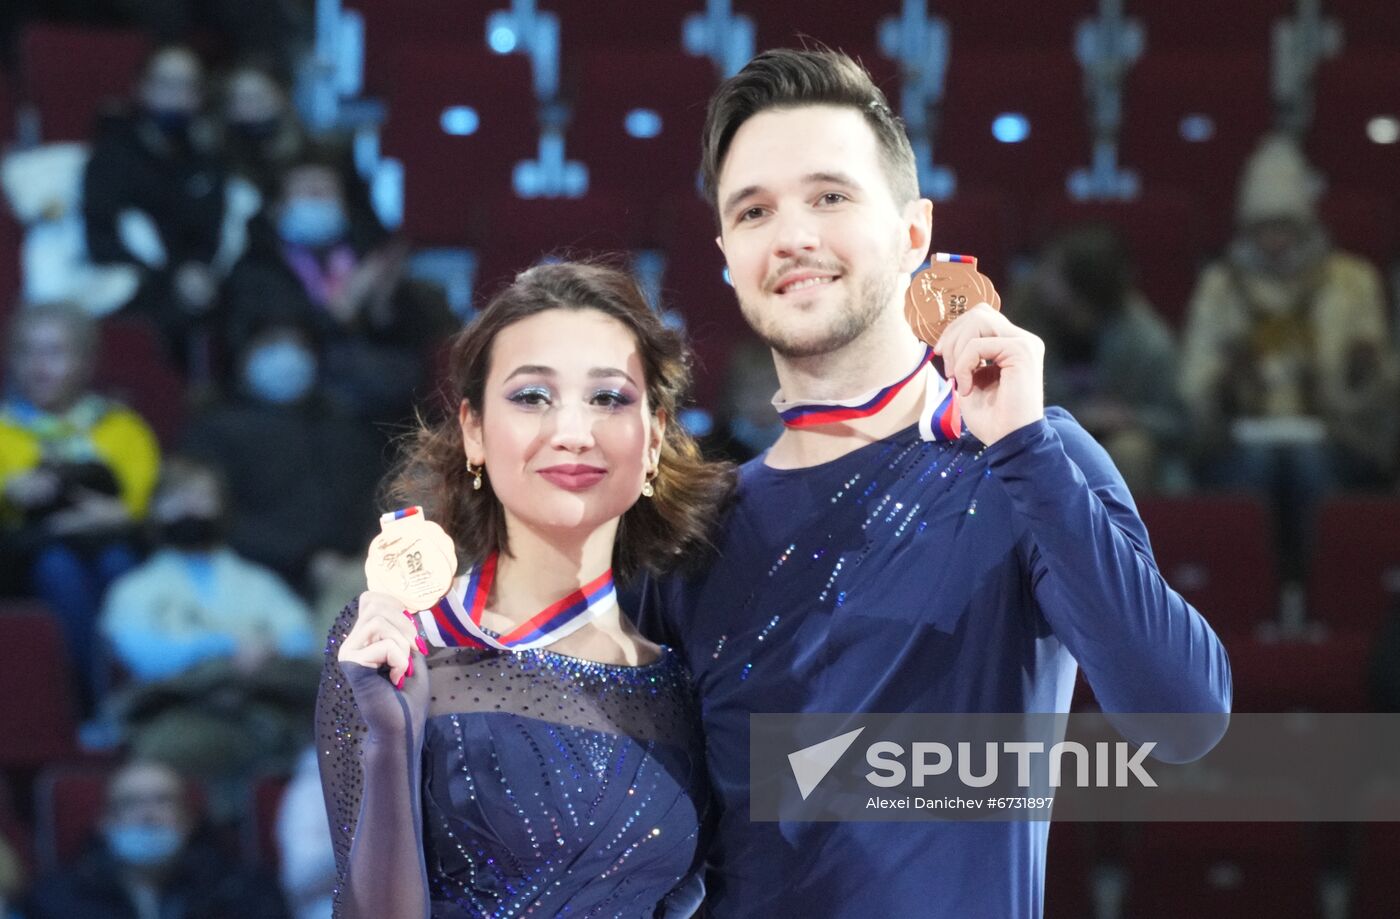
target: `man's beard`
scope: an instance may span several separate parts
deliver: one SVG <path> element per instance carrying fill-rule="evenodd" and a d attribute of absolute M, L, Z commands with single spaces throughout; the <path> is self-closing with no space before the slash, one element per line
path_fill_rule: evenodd
<path fill-rule="evenodd" d="M 741 311 L 758 338 L 779 355 L 791 360 L 829 354 L 839 350 L 858 338 L 877 321 L 894 296 L 896 280 L 893 272 L 877 271 L 865 278 L 857 289 L 847 294 L 827 329 L 821 334 L 801 339 L 786 332 L 783 318 L 751 308 L 740 299 Z"/>

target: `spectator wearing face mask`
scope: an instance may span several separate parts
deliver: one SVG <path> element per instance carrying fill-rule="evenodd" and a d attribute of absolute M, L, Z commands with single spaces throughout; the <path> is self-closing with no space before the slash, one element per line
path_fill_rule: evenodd
<path fill-rule="evenodd" d="M 24 308 L 13 320 L 9 335 L 10 388 L 0 406 L 0 527 L 7 551 L 6 572 L 29 571 L 26 587 L 41 599 L 59 619 L 84 698 L 98 693 L 91 634 L 104 591 L 112 581 L 137 563 L 134 542 L 136 524 L 145 514 L 159 466 L 159 451 L 153 432 L 137 414 L 89 389 L 97 344 L 97 326 L 77 307 L 65 303 Z"/>
<path fill-rule="evenodd" d="M 319 384 L 325 374 L 308 328 L 286 320 L 270 319 L 250 331 L 238 359 L 239 379 L 236 393 L 206 408 L 188 427 L 183 451 L 220 469 L 229 488 L 228 543 L 243 556 L 268 566 L 301 588 L 309 561 L 322 549 L 360 556 L 376 528 L 374 493 L 384 466 L 381 439 L 367 424 L 349 416 L 325 396 Z"/>
<path fill-rule="evenodd" d="M 275 882 L 227 857 L 204 832 L 183 777 L 168 765 L 140 760 L 123 765 L 110 780 L 98 837 L 76 861 L 39 880 L 21 912 L 29 919 L 279 919 L 288 915 Z"/>
<path fill-rule="evenodd" d="M 403 421 L 410 410 L 415 387 L 426 381 L 426 353 L 452 325 L 440 293 L 403 279 L 407 250 L 399 241 L 375 248 L 373 234 L 352 222 L 344 177 L 333 161 L 318 153 L 292 164 L 282 175 L 279 196 L 265 212 L 264 228 L 229 279 L 230 335 L 236 347 L 251 327 L 276 318 L 311 325 L 319 342 L 326 394 L 361 419 L 391 423 Z"/>
<path fill-rule="evenodd" d="M 201 118 L 204 96 L 204 74 L 200 58 L 188 47 L 173 45 L 160 48 L 149 57 L 142 71 L 131 111 L 100 124 L 83 183 L 83 204 L 89 254 L 96 264 L 128 264 L 139 269 L 142 282 L 128 308 L 150 315 L 164 333 L 177 361 L 190 367 L 193 336 L 217 306 L 220 279 L 236 257 L 243 240 L 239 208 L 228 209 L 228 179 L 218 157 L 212 127 Z"/>
<path fill-rule="evenodd" d="M 110 710 L 136 756 L 167 762 L 207 783 L 211 806 L 220 817 L 238 810 L 241 783 L 248 775 L 288 768 L 305 740 L 316 678 L 315 656 L 320 642 L 313 636 L 308 607 L 283 581 L 267 568 L 242 558 L 224 542 L 226 493 L 217 471 L 206 465 L 176 456 L 167 463 L 152 503 L 151 518 L 157 548 L 147 561 L 111 586 L 100 622 L 100 632 L 113 651 L 115 661 L 133 679 L 110 699 Z"/>
<path fill-rule="evenodd" d="M 144 563 L 122 577 L 109 590 L 100 620 L 100 631 L 112 647 L 117 662 L 140 683 L 177 676 L 208 660 L 234 660 L 242 671 L 252 672 L 277 657 L 309 657 L 317 649 L 306 604 L 273 572 L 241 557 L 223 541 L 227 515 L 225 488 L 215 468 L 180 457 L 168 459 L 149 514 L 157 548 Z"/>
<path fill-rule="evenodd" d="M 292 106 L 290 89 L 284 77 L 270 61 L 247 57 L 228 70 L 222 79 L 218 113 L 224 162 L 230 171 L 255 185 L 264 202 L 272 203 L 279 197 L 282 174 L 290 167 L 319 151 L 327 163 L 333 163 L 344 181 L 346 204 L 353 237 L 365 244 L 381 244 L 385 235 L 371 204 L 369 186 L 358 174 L 348 142 L 331 145 L 323 136 L 313 142 Z"/>

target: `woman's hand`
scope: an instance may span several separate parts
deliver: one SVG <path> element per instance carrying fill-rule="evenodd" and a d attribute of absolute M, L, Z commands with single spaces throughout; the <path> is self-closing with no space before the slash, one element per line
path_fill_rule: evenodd
<path fill-rule="evenodd" d="M 342 643 L 338 658 L 342 663 L 349 662 L 376 670 L 388 666 L 389 681 L 401 690 L 406 679 L 412 676 L 414 670 L 412 654 L 415 649 L 425 656 L 429 648 L 419 635 L 413 619 L 398 600 L 388 594 L 366 591 L 360 595 L 356 622 Z"/>
<path fill-rule="evenodd" d="M 428 677 L 424 660 L 429 648 L 418 632 L 416 623 L 398 600 L 387 594 L 367 591 L 360 596 L 356 622 L 342 643 L 338 659 L 372 738 L 380 740 L 399 737 L 420 738 L 428 706 Z M 388 667 L 387 679 L 379 670 Z M 415 667 L 415 651 L 419 659 Z"/>

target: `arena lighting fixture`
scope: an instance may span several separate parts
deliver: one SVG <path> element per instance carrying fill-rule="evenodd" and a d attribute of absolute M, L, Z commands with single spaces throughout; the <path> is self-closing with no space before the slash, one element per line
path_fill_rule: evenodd
<path fill-rule="evenodd" d="M 441 115 L 440 124 L 444 133 L 454 136 L 468 136 L 474 134 L 480 126 L 480 119 L 476 110 L 469 106 L 451 106 L 444 109 Z"/>
<path fill-rule="evenodd" d="M 516 49 L 518 42 L 518 37 L 513 29 L 503 26 L 499 26 L 491 30 L 488 39 L 489 46 L 496 54 L 510 54 Z"/>
<path fill-rule="evenodd" d="M 1025 141 L 1030 133 L 1030 122 L 1023 114 L 1011 112 L 1002 114 L 996 117 L 992 124 L 992 134 L 999 142 L 1011 144 Z"/>
<path fill-rule="evenodd" d="M 1400 142 L 1400 119 L 1393 115 L 1375 116 L 1369 120 L 1366 127 L 1366 133 L 1371 142 L 1378 144 L 1391 145 Z"/>
<path fill-rule="evenodd" d="M 1192 113 L 1183 117 L 1179 123 L 1178 130 L 1182 139 L 1191 143 L 1202 143 L 1210 141 L 1215 135 L 1215 122 L 1209 115 L 1198 113 Z"/>
<path fill-rule="evenodd" d="M 624 121 L 625 130 L 631 137 L 641 139 L 649 139 L 657 137 L 662 132 L 663 122 L 662 118 L 656 111 L 645 108 L 638 108 L 630 111 L 626 114 Z"/>

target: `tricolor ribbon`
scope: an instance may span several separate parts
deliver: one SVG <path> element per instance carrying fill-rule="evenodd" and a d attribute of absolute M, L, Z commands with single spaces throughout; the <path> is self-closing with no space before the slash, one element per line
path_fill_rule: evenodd
<path fill-rule="evenodd" d="M 431 608 L 418 614 L 418 618 L 431 644 L 440 647 L 470 647 L 522 651 L 546 646 L 571 634 L 618 605 L 611 569 L 504 634 L 497 636 L 486 630 L 481 622 L 497 566 L 497 555 L 493 553 L 481 563 L 457 579 L 451 592 Z"/>
<path fill-rule="evenodd" d="M 933 356 L 932 347 L 926 346 L 925 352 L 911 372 L 896 382 L 866 394 L 846 400 L 793 402 L 783 400 L 779 392 L 772 401 L 786 427 L 798 429 L 833 424 L 874 415 L 886 407 L 909 382 L 913 380 Z M 919 423 L 921 438 L 926 441 L 953 441 L 960 437 L 964 429 L 958 405 L 955 387 L 934 369 L 928 373 L 924 406 Z"/>

